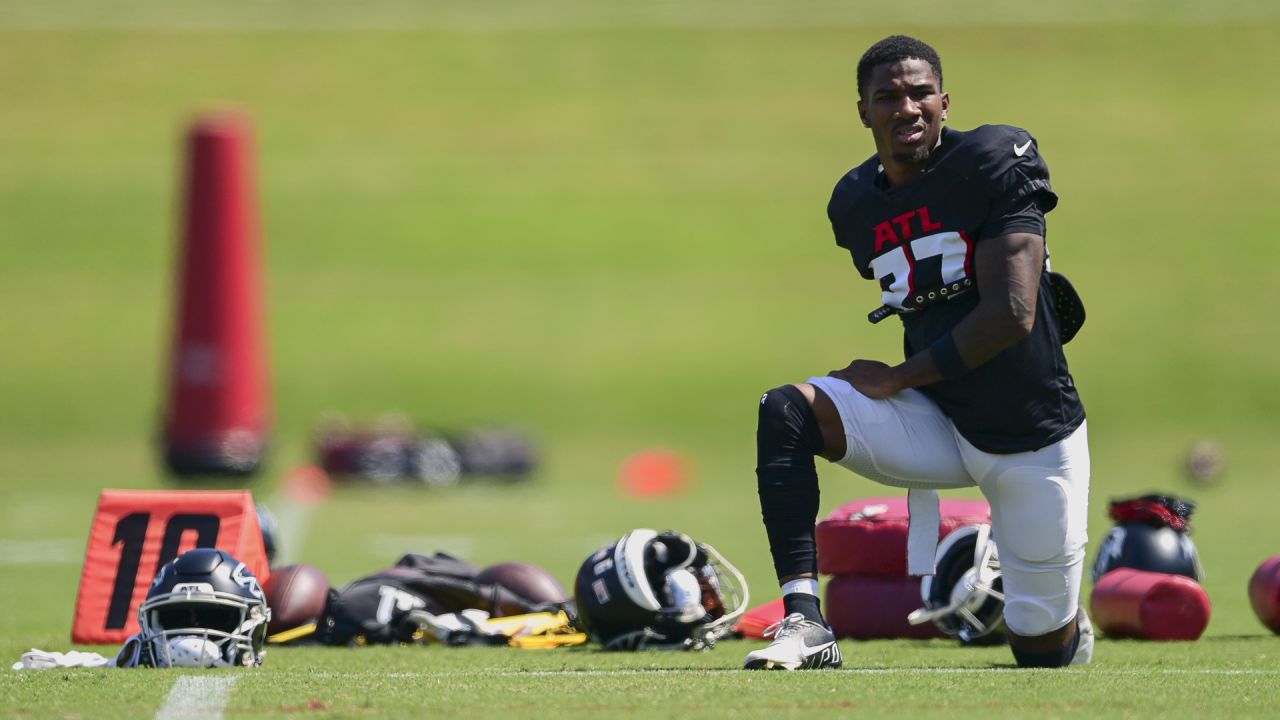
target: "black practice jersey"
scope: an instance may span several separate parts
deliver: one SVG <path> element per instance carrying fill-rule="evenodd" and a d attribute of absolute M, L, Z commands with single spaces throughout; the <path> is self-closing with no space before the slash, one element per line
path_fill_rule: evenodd
<path fill-rule="evenodd" d="M 828 208 L 837 244 L 849 251 L 862 277 L 879 281 L 884 304 L 901 311 L 907 357 L 925 349 L 950 330 L 979 302 L 973 255 L 977 242 L 1017 231 L 1045 235 L 1044 215 L 1057 204 L 1046 165 L 1031 135 L 1018 127 L 991 125 L 969 131 L 943 130 L 942 140 L 926 171 L 918 179 L 898 187 L 888 188 L 876 155 L 845 175 L 837 184 Z M 1065 360 L 1047 273 L 1042 273 L 1035 325 L 1029 336 L 965 375 L 919 388 L 937 403 L 968 441 L 985 452 L 1012 453 L 1038 449 L 1068 437 L 1084 420 L 1084 411 Z"/>

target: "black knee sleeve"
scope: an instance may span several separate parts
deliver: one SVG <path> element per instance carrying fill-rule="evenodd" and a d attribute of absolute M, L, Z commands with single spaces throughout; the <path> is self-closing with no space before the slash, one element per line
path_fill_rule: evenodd
<path fill-rule="evenodd" d="M 814 458 L 822 449 L 822 438 L 818 422 L 804 395 L 795 386 L 787 385 L 766 392 L 760 403 L 757 436 L 757 480 L 763 518 L 778 578 L 816 572 L 816 549 L 814 527 L 819 506 L 819 488 Z"/>
<path fill-rule="evenodd" d="M 1030 668 L 1055 668 L 1068 666 L 1074 658 L 1079 644 L 1080 635 L 1078 626 L 1071 640 L 1065 647 L 1059 650 L 1035 653 L 1020 650 L 1011 644 L 1011 649 L 1019 667 Z"/>

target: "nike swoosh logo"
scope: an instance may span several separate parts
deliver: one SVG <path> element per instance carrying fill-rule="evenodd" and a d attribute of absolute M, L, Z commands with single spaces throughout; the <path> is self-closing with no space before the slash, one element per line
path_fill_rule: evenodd
<path fill-rule="evenodd" d="M 1032 140 L 1028 140 L 1023 145 L 1019 146 L 1015 143 L 1013 148 L 1015 156 L 1019 157 L 1023 156 L 1031 144 Z"/>
<path fill-rule="evenodd" d="M 812 652 L 804 653 L 801 667 L 811 669 L 827 667 L 840 667 L 842 663 L 842 657 L 838 645 L 834 640 L 822 645 L 812 648 Z M 802 640 L 801 645 L 803 650 L 809 649 Z"/>
<path fill-rule="evenodd" d="M 810 656 L 836 644 L 836 641 L 828 641 L 816 646 L 809 646 L 802 638 L 800 643 L 802 654 L 806 657 Z"/>

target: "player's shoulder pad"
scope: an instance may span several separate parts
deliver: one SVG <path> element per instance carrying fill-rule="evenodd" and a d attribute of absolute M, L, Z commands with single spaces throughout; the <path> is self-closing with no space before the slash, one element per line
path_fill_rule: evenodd
<path fill-rule="evenodd" d="M 1027 130 L 1015 126 L 1005 125 L 984 125 L 965 133 L 965 149 L 973 158 L 984 173 L 993 177 L 1016 167 L 1026 170 L 1035 166 L 1043 167 L 1045 176 L 1048 170 L 1039 152 L 1037 141 Z"/>
<path fill-rule="evenodd" d="M 1056 196 L 1051 189 L 1047 164 L 1039 151 L 1036 139 L 1026 129 L 1008 125 L 983 125 L 965 134 L 965 150 L 972 156 L 978 175 L 988 181 L 994 196 L 1010 201 L 1035 193 L 1043 193 L 1052 199 L 1049 207 L 1056 203 Z"/>
<path fill-rule="evenodd" d="M 828 206 L 828 216 L 833 225 L 837 225 L 848 212 L 869 190 L 874 189 L 875 178 L 879 171 L 878 160 L 874 157 L 849 171 L 838 180 L 834 188 Z"/>

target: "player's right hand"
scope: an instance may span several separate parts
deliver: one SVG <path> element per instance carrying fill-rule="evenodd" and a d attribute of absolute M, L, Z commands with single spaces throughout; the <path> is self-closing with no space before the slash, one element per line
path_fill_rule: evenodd
<path fill-rule="evenodd" d="M 831 371 L 827 375 L 847 381 L 857 390 L 868 397 L 875 399 L 885 399 L 899 392 L 903 387 L 894 368 L 880 361 L 866 360 L 853 360 L 846 368 Z"/>

